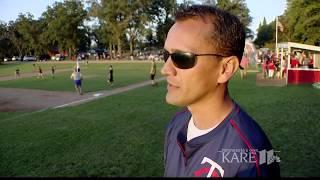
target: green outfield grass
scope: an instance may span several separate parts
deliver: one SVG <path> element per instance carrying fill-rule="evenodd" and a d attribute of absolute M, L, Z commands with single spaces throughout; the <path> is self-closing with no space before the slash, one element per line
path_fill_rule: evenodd
<path fill-rule="evenodd" d="M 0 113 L 0 176 L 163 176 L 163 144 L 165 127 L 178 108 L 166 104 L 164 100 L 167 87 L 163 81 L 155 89 L 149 86 L 137 89 L 124 93 L 104 98 L 78 106 L 40 112 L 20 113 Z M 320 103 L 320 91 L 309 85 L 281 87 L 255 87 L 255 73 L 251 73 L 247 79 L 241 81 L 238 74 L 230 83 L 230 94 L 247 112 L 255 118 L 265 131 L 281 159 L 280 163 L 282 176 L 320 176 L 320 156 L 317 149 L 320 145 L 320 117 L 319 111 Z"/>
<path fill-rule="evenodd" d="M 126 63 L 109 62 L 101 63 L 90 63 L 86 66 L 83 61 L 81 64 L 81 71 L 84 77 L 83 84 L 83 92 L 90 92 L 120 87 L 123 86 L 142 81 L 149 80 L 150 62 Z M 43 66 L 44 71 L 45 79 L 38 79 L 36 76 L 37 72 L 34 73 L 34 77 L 23 77 L 22 73 L 21 78 L 12 80 L 4 81 L 0 81 L 0 87 L 22 88 L 29 89 L 37 89 L 55 91 L 74 91 L 74 87 L 73 82 L 70 78 L 71 72 L 72 74 L 72 69 L 75 63 L 61 64 L 57 64 L 57 70 L 62 69 L 70 69 L 70 71 L 62 72 L 57 72 L 54 79 L 51 76 L 51 63 L 41 63 L 41 67 Z M 112 64 L 114 71 L 114 86 L 109 86 L 107 83 L 108 74 L 109 70 L 108 69 L 110 64 Z M 28 63 L 20 66 L 25 69 L 32 70 L 32 64 Z M 158 73 L 157 77 L 161 76 L 159 72 L 163 64 L 159 62 L 157 67 Z M 6 66 L 4 67 L 0 66 L 0 73 L 2 68 L 7 69 L 14 69 L 10 64 L 10 68 Z"/>

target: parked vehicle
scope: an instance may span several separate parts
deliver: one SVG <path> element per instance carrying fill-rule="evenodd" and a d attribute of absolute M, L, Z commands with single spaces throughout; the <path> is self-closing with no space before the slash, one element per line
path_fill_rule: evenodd
<path fill-rule="evenodd" d="M 21 60 L 21 57 L 17 56 L 13 56 L 12 59 L 12 61 L 16 61 Z"/>
<path fill-rule="evenodd" d="M 60 60 L 64 60 L 65 58 L 65 56 L 61 54 L 56 54 L 55 56 L 55 60 L 60 61 Z"/>
<path fill-rule="evenodd" d="M 23 57 L 23 61 L 36 61 L 36 57 L 35 56 L 27 55 Z"/>
<path fill-rule="evenodd" d="M 81 60 L 88 59 L 89 59 L 89 55 L 88 54 L 90 53 L 82 52 L 78 52 L 77 55 L 78 53 L 77 58 L 79 56 Z"/>
<path fill-rule="evenodd" d="M 50 60 L 51 59 L 50 55 L 46 54 L 43 54 L 39 56 L 39 60 L 41 61 L 46 60 Z"/>
<path fill-rule="evenodd" d="M 110 56 L 109 52 L 105 49 L 104 49 L 94 48 L 96 49 L 92 49 L 88 51 L 88 53 L 90 56 L 90 58 L 95 59 L 108 59 Z"/>

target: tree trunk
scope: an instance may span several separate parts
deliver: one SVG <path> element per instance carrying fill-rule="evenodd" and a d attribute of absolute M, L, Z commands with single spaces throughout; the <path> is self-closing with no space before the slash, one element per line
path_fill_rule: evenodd
<path fill-rule="evenodd" d="M 72 54 L 70 46 L 68 49 L 68 53 L 69 59 L 72 59 L 71 54 L 72 56 L 71 52 Z"/>
<path fill-rule="evenodd" d="M 109 55 L 112 60 L 112 45 L 110 41 L 109 43 Z"/>
<path fill-rule="evenodd" d="M 112 59 L 115 59 L 115 46 L 116 45 L 112 44 L 111 55 Z"/>
<path fill-rule="evenodd" d="M 20 60 L 24 60 L 20 58 L 22 58 L 22 50 L 19 48 L 18 47 L 19 55 Z"/>
<path fill-rule="evenodd" d="M 118 52 L 117 57 L 119 56 L 120 59 L 122 57 L 121 50 L 121 42 L 120 35 L 117 39 Z"/>
<path fill-rule="evenodd" d="M 130 41 L 130 56 L 133 55 L 133 38 L 131 36 Z"/>

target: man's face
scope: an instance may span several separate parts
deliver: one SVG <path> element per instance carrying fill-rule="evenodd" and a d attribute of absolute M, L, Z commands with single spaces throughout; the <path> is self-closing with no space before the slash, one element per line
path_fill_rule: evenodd
<path fill-rule="evenodd" d="M 198 56 L 196 65 L 192 68 L 188 69 L 179 69 L 174 65 L 170 56 L 160 72 L 167 77 L 167 92 L 166 99 L 167 103 L 179 106 L 189 106 L 194 104 L 205 103 L 205 101 L 214 99 L 217 86 L 217 81 L 222 64 L 216 56 Z M 184 20 L 186 21 L 177 22 L 173 25 L 168 33 L 164 48 L 171 53 L 179 51 L 197 54 L 201 54 L 220 53 L 214 51 L 212 47 L 205 38 L 210 26 L 199 20 Z"/>

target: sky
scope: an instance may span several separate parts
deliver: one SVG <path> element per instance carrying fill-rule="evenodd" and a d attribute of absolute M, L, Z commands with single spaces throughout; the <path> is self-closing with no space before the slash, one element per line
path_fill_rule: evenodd
<path fill-rule="evenodd" d="M 251 24 L 249 28 L 255 32 L 256 32 L 260 22 L 262 22 L 264 17 L 266 18 L 267 23 L 271 22 L 271 21 L 275 20 L 276 16 L 280 16 L 280 15 L 284 14 L 286 7 L 287 7 L 286 0 L 246 0 L 247 6 L 248 7 L 250 11 L 250 15 L 253 19 Z"/>
<path fill-rule="evenodd" d="M 18 17 L 19 13 L 25 13 L 29 12 L 33 15 L 35 19 L 38 19 L 47 8 L 47 6 L 52 6 L 56 0 L 0 0 L 0 21 L 3 21 L 7 23 L 11 20 L 15 20 Z M 255 32 L 258 27 L 260 22 L 262 22 L 263 18 L 265 17 L 268 23 L 275 19 L 277 15 L 278 16 L 283 14 L 286 8 L 286 0 L 246 0 L 247 5 L 250 11 L 250 15 L 253 19 L 251 24 L 249 28 Z"/>

